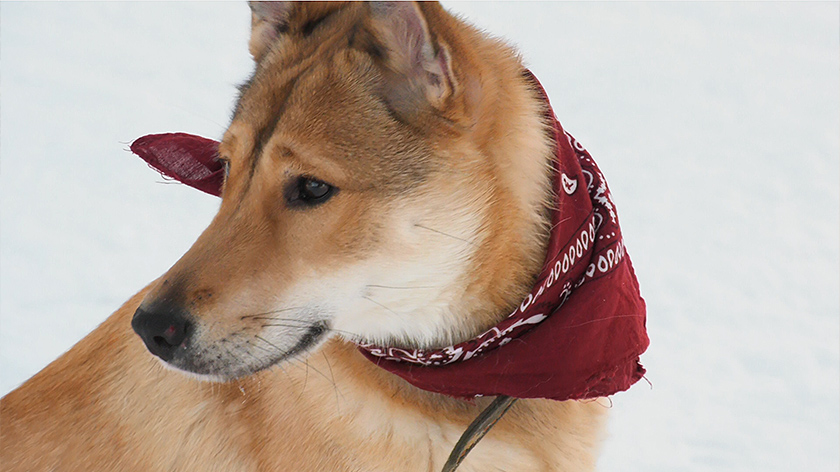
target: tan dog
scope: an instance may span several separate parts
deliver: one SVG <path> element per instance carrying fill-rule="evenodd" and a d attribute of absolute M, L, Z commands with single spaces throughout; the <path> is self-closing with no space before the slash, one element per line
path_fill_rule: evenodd
<path fill-rule="evenodd" d="M 460 434 L 490 400 L 467 402 L 420 390 L 366 361 L 351 340 L 425 349 L 467 339 L 498 322 L 528 292 L 545 253 L 552 145 L 543 120 L 544 103 L 523 76 L 523 67 L 513 50 L 449 15 L 438 4 L 389 4 L 253 3 L 250 49 L 256 61 L 256 72 L 245 85 L 219 152 L 229 165 L 220 212 L 190 250 L 165 275 L 138 294 L 74 348 L 2 400 L 0 454 L 3 470 L 236 471 L 439 471 Z M 477 447 L 459 471 L 576 471 L 593 470 L 605 409 L 597 403 L 521 399 Z"/>

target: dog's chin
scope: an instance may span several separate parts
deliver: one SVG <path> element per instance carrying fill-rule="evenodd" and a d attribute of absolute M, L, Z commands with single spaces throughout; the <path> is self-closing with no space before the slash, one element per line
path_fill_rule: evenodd
<path fill-rule="evenodd" d="M 288 356 L 274 360 L 270 360 L 256 365 L 252 365 L 236 363 L 210 369 L 208 368 L 197 368 L 196 366 L 171 363 L 158 358 L 158 360 L 166 369 L 180 374 L 197 381 L 215 383 L 224 383 L 247 377 L 268 369 L 283 362 L 288 359 Z"/>
<path fill-rule="evenodd" d="M 191 379 L 205 382 L 218 383 L 222 383 L 233 379 L 229 379 L 224 376 L 216 374 L 202 374 L 180 368 L 168 362 L 156 357 L 156 358 L 162 366 L 168 370 L 181 374 Z"/>
<path fill-rule="evenodd" d="M 281 349 L 275 344 L 271 344 L 269 349 L 261 347 L 254 351 L 250 348 L 255 344 L 249 343 L 238 346 L 228 346 L 219 353 L 217 346 L 195 347 L 181 352 L 169 361 L 157 358 L 168 370 L 174 371 L 196 380 L 207 382 L 221 383 L 243 378 L 271 368 L 282 363 L 307 354 L 325 343 L 331 332 L 325 324 L 313 324 L 302 337 L 288 344 L 289 348 Z"/>

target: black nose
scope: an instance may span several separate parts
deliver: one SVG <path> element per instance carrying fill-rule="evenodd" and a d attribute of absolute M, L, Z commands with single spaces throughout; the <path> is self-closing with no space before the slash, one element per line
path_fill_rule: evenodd
<path fill-rule="evenodd" d="M 141 306 L 135 313 L 131 323 L 134 330 L 141 338 L 151 353 L 166 361 L 170 361 L 174 356 L 178 348 L 182 345 L 192 332 L 192 324 L 183 313 L 175 309 L 164 307 L 156 309 L 145 309 Z"/>

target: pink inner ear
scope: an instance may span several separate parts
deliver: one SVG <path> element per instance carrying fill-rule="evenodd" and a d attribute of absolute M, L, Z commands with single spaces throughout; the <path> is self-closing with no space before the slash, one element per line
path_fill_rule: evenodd
<path fill-rule="evenodd" d="M 253 14 L 260 20 L 266 21 L 276 26 L 287 21 L 289 16 L 290 11 L 293 7 L 292 2 L 270 1 L 249 1 L 248 4 Z"/>
<path fill-rule="evenodd" d="M 224 165 L 218 158 L 218 150 L 219 142 L 198 136 L 182 133 L 166 133 L 164 134 L 146 135 L 134 141 L 130 146 L 131 151 L 140 157 L 165 177 L 171 178 L 209 194 L 220 197 L 224 178 Z"/>
<path fill-rule="evenodd" d="M 447 48 L 443 42 L 434 43 L 429 32 L 427 21 L 416 4 L 409 2 L 372 2 L 371 9 L 380 40 L 387 51 L 386 65 L 396 74 L 391 78 L 388 97 L 392 100 L 392 106 L 399 109 L 401 105 L 410 107 L 405 112 L 412 112 L 411 107 L 416 107 L 417 99 L 424 99 L 434 107 L 440 107 L 452 91 L 454 82 L 451 66 L 451 58 Z M 412 91 L 420 96 L 407 97 Z"/>

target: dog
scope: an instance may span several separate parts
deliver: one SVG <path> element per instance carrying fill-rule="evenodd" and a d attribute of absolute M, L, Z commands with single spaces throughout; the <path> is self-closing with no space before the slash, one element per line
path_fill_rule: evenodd
<path fill-rule="evenodd" d="M 551 227 L 553 142 L 544 102 L 513 49 L 446 12 L 438 3 L 252 3 L 250 50 L 256 69 L 241 89 L 232 120 L 218 148 L 225 174 L 220 211 L 189 251 L 165 274 L 134 296 L 91 334 L 0 402 L 0 458 L 4 471 L 87 470 L 152 471 L 431 471 L 440 469 L 460 435 L 492 398 L 465 399 L 422 390 L 370 362 L 357 348 L 358 342 L 423 350 L 458 343 L 494 326 L 528 295 L 545 257 Z M 599 401 L 519 400 L 463 463 L 460 471 L 593 471 L 607 412 Z"/>

